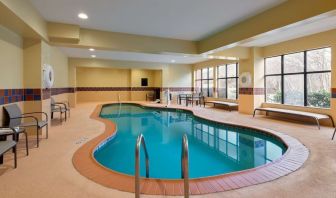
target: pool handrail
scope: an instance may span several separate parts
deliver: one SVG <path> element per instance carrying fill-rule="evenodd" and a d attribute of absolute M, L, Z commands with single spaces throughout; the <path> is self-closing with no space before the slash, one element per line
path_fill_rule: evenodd
<path fill-rule="evenodd" d="M 143 135 L 144 134 L 140 134 L 137 139 L 136 143 L 135 154 L 135 198 L 139 198 L 140 196 L 140 149 L 141 145 L 142 145 L 145 152 L 146 164 L 146 178 L 149 178 L 149 158 L 146 146 L 145 139 Z"/>
<path fill-rule="evenodd" d="M 181 162 L 181 176 L 183 180 L 184 178 L 184 196 L 185 198 L 189 198 L 189 154 L 188 143 L 188 139 L 186 134 L 184 134 L 182 140 L 182 145 Z"/>

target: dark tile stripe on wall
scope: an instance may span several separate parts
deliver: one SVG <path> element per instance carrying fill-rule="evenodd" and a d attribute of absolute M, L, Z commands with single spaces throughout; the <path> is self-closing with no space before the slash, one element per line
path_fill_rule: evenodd
<path fill-rule="evenodd" d="M 66 93 L 75 93 L 75 88 L 71 87 L 67 87 L 65 88 L 56 88 L 46 89 L 42 89 L 42 96 L 43 100 L 48 99 L 52 96 L 53 96 Z"/>
<path fill-rule="evenodd" d="M 76 91 L 153 91 L 159 89 L 162 91 L 166 91 L 168 89 L 173 92 L 188 91 L 193 91 L 193 88 L 191 87 L 152 87 L 78 87 L 77 86 Z"/>
<path fill-rule="evenodd" d="M 41 89 L 31 89 L 27 88 L 29 89 L 0 89 L 0 105 L 8 104 L 17 102 L 26 101 L 40 101 L 41 99 Z"/>
<path fill-rule="evenodd" d="M 265 91 L 265 89 L 263 88 L 239 88 L 239 94 L 246 95 L 264 95 Z"/>
<path fill-rule="evenodd" d="M 331 91 L 331 98 L 336 98 L 336 88 L 332 88 Z"/>
<path fill-rule="evenodd" d="M 192 91 L 195 89 L 191 87 L 76 87 L 78 88 L 70 87 L 62 88 L 40 89 L 29 89 L 31 88 L 23 89 L 0 89 L 0 105 L 8 104 L 16 102 L 25 101 L 38 101 L 48 99 L 52 96 L 67 93 L 74 93 L 77 91 L 153 91 L 159 89 L 161 91 L 165 91 L 169 89 L 172 92 L 179 92 Z"/>

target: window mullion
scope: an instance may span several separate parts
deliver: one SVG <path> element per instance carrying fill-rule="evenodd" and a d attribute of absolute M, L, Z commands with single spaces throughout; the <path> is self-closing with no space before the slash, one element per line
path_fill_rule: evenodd
<path fill-rule="evenodd" d="M 284 55 L 282 55 L 281 58 L 281 104 L 284 104 Z"/>
<path fill-rule="evenodd" d="M 304 51 L 304 75 L 303 73 L 304 77 L 304 106 L 307 106 L 307 51 Z"/>
<path fill-rule="evenodd" d="M 226 75 L 225 73 L 226 80 L 226 84 L 225 97 L 227 100 L 228 96 L 228 78 L 227 73 L 228 75 L 227 68 L 228 68 L 226 63 L 225 67 L 225 71 Z"/>

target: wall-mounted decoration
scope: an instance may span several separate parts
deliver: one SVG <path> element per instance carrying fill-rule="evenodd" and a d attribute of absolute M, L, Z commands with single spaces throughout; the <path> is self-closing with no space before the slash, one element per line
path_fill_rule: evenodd
<path fill-rule="evenodd" d="M 53 86 L 54 80 L 54 72 L 52 66 L 48 64 L 44 64 L 43 69 L 43 80 L 44 88 L 51 88 Z"/>
<path fill-rule="evenodd" d="M 250 73 L 249 72 L 245 72 L 241 74 L 240 77 L 240 87 L 246 88 L 251 87 L 252 82 L 252 78 Z"/>
<path fill-rule="evenodd" d="M 141 78 L 141 86 L 148 86 L 148 78 Z"/>

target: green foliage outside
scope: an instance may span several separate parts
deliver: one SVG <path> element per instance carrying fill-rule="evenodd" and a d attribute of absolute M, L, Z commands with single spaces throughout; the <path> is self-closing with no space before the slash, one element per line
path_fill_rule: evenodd
<path fill-rule="evenodd" d="M 308 93 L 308 99 L 307 97 L 308 106 L 320 107 L 329 108 L 330 106 L 330 99 L 331 95 L 330 92 L 329 92 L 325 90 L 321 90 L 319 91 Z"/>
<path fill-rule="evenodd" d="M 330 106 L 330 100 L 331 96 L 330 92 L 329 92 L 325 90 L 321 90 L 317 91 L 308 93 L 307 98 L 308 107 L 309 106 L 318 107 L 329 108 Z M 281 93 L 282 92 L 278 91 L 273 95 L 269 95 L 267 96 L 267 100 L 268 102 L 277 103 L 281 103 Z"/>

